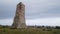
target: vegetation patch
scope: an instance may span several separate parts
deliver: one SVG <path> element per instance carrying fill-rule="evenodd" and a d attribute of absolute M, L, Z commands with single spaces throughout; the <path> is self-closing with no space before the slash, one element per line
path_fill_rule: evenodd
<path fill-rule="evenodd" d="M 45 29 L 35 28 L 23 28 L 17 29 L 5 28 L 0 28 L 0 34 L 60 34 L 60 29 L 54 29 L 50 30 L 52 29 L 48 30 L 50 29 L 43 30 Z"/>

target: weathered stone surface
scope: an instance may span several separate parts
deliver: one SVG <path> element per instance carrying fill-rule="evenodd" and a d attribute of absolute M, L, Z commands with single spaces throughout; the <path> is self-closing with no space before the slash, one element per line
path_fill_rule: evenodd
<path fill-rule="evenodd" d="M 26 28 L 25 19 L 25 5 L 21 2 L 17 5 L 16 12 L 14 19 L 12 26 L 14 28 Z"/>

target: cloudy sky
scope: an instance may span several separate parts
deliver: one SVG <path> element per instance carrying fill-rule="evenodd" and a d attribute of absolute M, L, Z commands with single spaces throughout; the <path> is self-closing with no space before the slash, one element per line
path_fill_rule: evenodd
<path fill-rule="evenodd" d="M 46 25 L 51 26 L 60 26 L 60 0 L 0 0 L 0 24 L 3 25 L 12 25 L 14 18 L 16 10 L 16 6 L 19 2 L 23 2 L 25 4 L 25 8 L 27 9 L 25 9 L 26 21 L 26 25 L 43 25 L 48 26 Z"/>

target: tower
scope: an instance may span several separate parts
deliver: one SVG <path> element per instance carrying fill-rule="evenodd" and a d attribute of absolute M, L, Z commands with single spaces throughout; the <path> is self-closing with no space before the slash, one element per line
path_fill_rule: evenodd
<path fill-rule="evenodd" d="M 12 26 L 14 28 L 26 28 L 25 19 L 25 6 L 21 1 L 18 5 L 17 3 L 16 13 L 14 19 Z"/>

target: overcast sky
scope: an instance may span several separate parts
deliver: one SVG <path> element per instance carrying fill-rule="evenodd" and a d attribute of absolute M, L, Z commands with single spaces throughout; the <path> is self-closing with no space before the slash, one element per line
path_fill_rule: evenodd
<path fill-rule="evenodd" d="M 19 2 L 23 2 L 24 5 L 25 3 L 25 9 L 26 7 L 25 11 L 26 19 L 26 25 L 43 25 L 47 26 L 45 25 L 52 26 L 60 26 L 60 0 L 0 0 L 0 24 L 3 25 L 12 25 L 14 18 L 14 17 L 16 10 L 16 6 Z"/>

